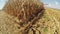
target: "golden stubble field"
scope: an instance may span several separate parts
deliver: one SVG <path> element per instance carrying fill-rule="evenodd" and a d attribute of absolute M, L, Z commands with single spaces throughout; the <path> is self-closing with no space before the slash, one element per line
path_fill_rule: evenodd
<path fill-rule="evenodd" d="M 39 27 L 37 28 L 36 33 L 39 34 L 39 32 L 40 30 L 40 33 L 43 34 L 60 34 L 60 10 L 50 8 L 46 8 L 43 16 L 38 20 L 37 24 L 34 25 L 39 25 Z M 19 32 L 20 28 L 19 30 L 17 26 L 19 26 L 13 22 L 14 21 L 10 19 L 10 17 L 9 19 L 7 15 L 4 11 L 0 11 L 0 34 L 20 34 L 20 30 Z M 31 29 L 29 32 L 29 34 L 32 34 L 33 33 Z M 33 29 L 35 29 L 34 27 Z M 38 32 L 37 30 L 39 30 Z"/>

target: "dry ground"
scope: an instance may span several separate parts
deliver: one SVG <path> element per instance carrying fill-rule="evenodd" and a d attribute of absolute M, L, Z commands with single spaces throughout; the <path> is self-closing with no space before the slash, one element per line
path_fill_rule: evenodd
<path fill-rule="evenodd" d="M 42 17 L 37 23 L 41 26 L 36 29 L 40 30 L 41 34 L 60 34 L 60 10 L 59 10 L 48 8 L 47 7 L 44 13 L 44 17 L 43 15 Z M 6 16 L 8 15 L 3 12 L 5 11 L 0 11 L 0 34 L 19 34 L 20 33 L 18 28 L 15 26 L 14 22 L 11 21 L 13 20 L 11 20 Z M 38 32 L 35 33 L 40 34 Z M 9 19 L 9 20 L 8 21 L 8 19 Z M 8 22 L 9 22 L 9 23 L 8 24 Z"/>

